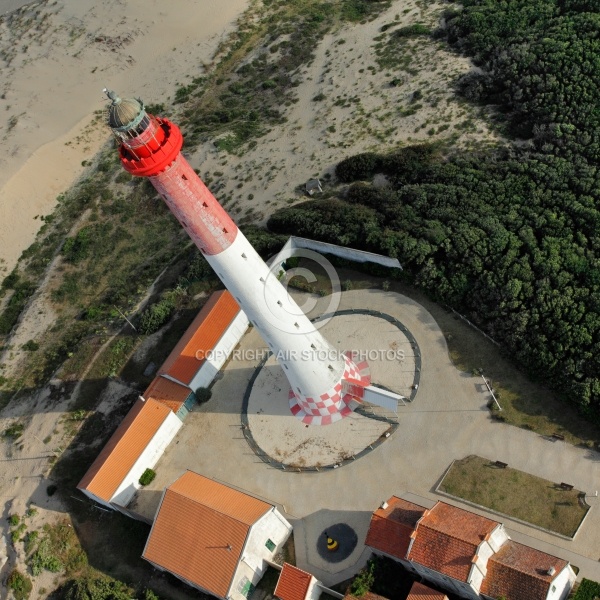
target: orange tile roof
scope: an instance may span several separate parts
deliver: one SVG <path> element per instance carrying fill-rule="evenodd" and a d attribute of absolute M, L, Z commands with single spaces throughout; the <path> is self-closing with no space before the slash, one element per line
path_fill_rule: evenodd
<path fill-rule="evenodd" d="M 481 587 L 481 593 L 495 598 L 502 596 L 515 600 L 544 600 L 547 596 L 551 583 L 567 565 L 567 561 L 510 540 L 502 545 L 498 552 L 490 557 L 487 564 L 487 574 Z M 555 570 L 554 575 L 549 575 L 548 571 L 552 566 Z"/>
<path fill-rule="evenodd" d="M 499 523 L 465 510 L 439 501 L 431 510 L 427 512 L 416 528 L 415 539 L 408 558 L 420 564 L 461 581 L 466 582 L 479 544 L 497 527 Z"/>
<path fill-rule="evenodd" d="M 414 582 L 412 586 L 409 594 L 406 600 L 448 600 L 447 596 L 443 593 L 432 589 L 418 582 Z"/>
<path fill-rule="evenodd" d="M 152 400 L 145 401 L 138 399 L 109 440 L 78 485 L 78 489 L 86 490 L 102 500 L 109 502 L 128 473 L 167 417 L 171 412 L 168 407 Z"/>
<path fill-rule="evenodd" d="M 288 563 L 284 563 L 283 567 L 278 580 L 274 595 L 281 600 L 305 600 L 311 583 L 312 575 Z"/>
<path fill-rule="evenodd" d="M 394 496 L 387 501 L 387 509 L 380 508 L 373 513 L 365 544 L 392 556 L 402 559 L 406 557 L 411 535 L 418 521 L 424 514 L 425 508 Z"/>
<path fill-rule="evenodd" d="M 143 558 L 203 589 L 220 597 L 226 596 L 236 570 L 250 527 L 271 508 L 269 504 L 191 471 L 187 471 L 166 490 L 143 554 Z"/>
<path fill-rule="evenodd" d="M 192 392 L 188 387 L 179 384 L 159 375 L 152 382 L 142 396 L 147 400 L 151 399 L 167 406 L 175 413 L 180 409 Z"/>
<path fill-rule="evenodd" d="M 204 355 L 215 348 L 216 344 L 223 335 L 240 310 L 238 304 L 228 290 L 224 290 L 213 293 L 163 364 L 159 370 L 159 374 L 164 373 L 169 375 L 181 383 L 188 385 L 204 362 Z"/>

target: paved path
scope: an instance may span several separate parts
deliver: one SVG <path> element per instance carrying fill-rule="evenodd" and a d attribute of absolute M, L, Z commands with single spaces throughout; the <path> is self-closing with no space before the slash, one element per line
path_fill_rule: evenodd
<path fill-rule="evenodd" d="M 444 337 L 431 315 L 420 305 L 403 295 L 375 290 L 344 292 L 340 308 L 369 308 L 395 316 L 407 326 L 418 342 L 423 360 L 419 389 L 414 403 L 399 409 L 399 427 L 389 440 L 364 457 L 339 469 L 316 473 L 291 473 L 271 468 L 255 456 L 246 443 L 240 429 L 240 410 L 243 393 L 257 361 L 232 360 L 227 366 L 224 377 L 215 384 L 211 401 L 189 415 L 184 427 L 157 467 L 157 480 L 138 498 L 137 510 L 152 517 L 163 489 L 188 468 L 278 504 L 294 525 L 298 566 L 312 572 L 326 584 L 331 585 L 352 575 L 368 556 L 362 544 L 371 514 L 383 500 L 393 495 L 406 496 L 425 505 L 441 498 L 432 492 L 451 461 L 472 454 L 503 461 L 516 468 L 556 482 L 567 481 L 580 489 L 592 492 L 600 487 L 600 454 L 558 442 L 550 442 L 534 433 L 492 421 L 486 408 L 487 396 L 482 389 L 481 379 L 456 370 L 450 362 Z M 600 508 L 593 506 L 582 529 L 572 542 L 502 518 L 514 539 L 567 559 L 581 568 L 580 575 L 600 581 Z M 327 526 L 342 521 L 352 526 L 358 534 L 358 546 L 349 558 L 336 565 L 329 565 L 320 560 L 314 547 L 315 539 Z M 242 348 L 257 348 L 265 346 L 254 329 L 242 341 Z"/>

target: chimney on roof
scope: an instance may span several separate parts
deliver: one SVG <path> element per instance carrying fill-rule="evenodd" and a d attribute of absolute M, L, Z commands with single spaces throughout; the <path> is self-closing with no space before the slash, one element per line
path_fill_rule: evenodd
<path fill-rule="evenodd" d="M 550 576 L 554 576 L 556 572 L 556 568 L 555 570 L 554 566 L 552 566 L 548 569 L 547 574 Z"/>
<path fill-rule="evenodd" d="M 388 504 L 385 500 L 381 503 L 380 508 L 385 510 L 386 509 L 388 508 Z"/>

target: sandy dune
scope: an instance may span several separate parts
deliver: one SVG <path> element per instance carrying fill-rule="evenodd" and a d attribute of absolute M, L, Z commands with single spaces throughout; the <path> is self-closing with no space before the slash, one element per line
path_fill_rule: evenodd
<path fill-rule="evenodd" d="M 94 112 L 102 109 L 105 104 L 101 90 L 105 86 L 140 95 L 158 102 L 172 96 L 176 87 L 202 72 L 202 64 L 210 62 L 215 50 L 248 4 L 248 0 L 204 0 L 200 3 L 189 0 L 172 0 L 167 4 L 158 0 L 109 0 L 102 2 L 91 0 L 41 0 L 0 16 L 0 219 L 0 279 L 13 268 L 21 252 L 31 244 L 41 223 L 33 217 L 52 213 L 57 194 L 66 189 L 83 171 L 82 161 L 91 158 L 108 137 Z M 0 2 L 0 13 L 25 4 L 16 0 Z"/>

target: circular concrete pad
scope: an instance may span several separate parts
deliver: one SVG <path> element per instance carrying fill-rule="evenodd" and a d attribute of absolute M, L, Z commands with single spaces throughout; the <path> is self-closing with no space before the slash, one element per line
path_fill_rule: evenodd
<path fill-rule="evenodd" d="M 349 557 L 357 545 L 358 538 L 356 533 L 353 528 L 344 523 L 338 523 L 328 527 L 327 529 L 322 531 L 317 540 L 316 549 L 322 559 L 329 563 L 338 563 Z M 337 549 L 333 551 L 329 550 L 327 546 L 327 541 L 328 537 L 334 540 L 338 543 Z"/>
<path fill-rule="evenodd" d="M 268 456 L 290 467 L 316 467 L 335 464 L 354 456 L 382 437 L 390 428 L 390 424 L 354 412 L 346 418 L 327 426 L 307 425 L 292 415 L 289 406 L 289 384 L 284 372 L 272 355 L 260 370 L 251 391 L 247 409 L 248 425 L 255 443 Z M 321 331 L 334 348 L 342 352 L 349 350 L 361 353 L 368 362 L 373 383 L 409 397 L 415 374 L 414 350 L 407 336 L 395 325 L 382 318 L 364 314 L 336 315 L 322 327 Z M 374 413 L 382 414 L 384 410 L 374 407 Z M 393 413 L 386 413 L 386 417 L 395 417 Z"/>

